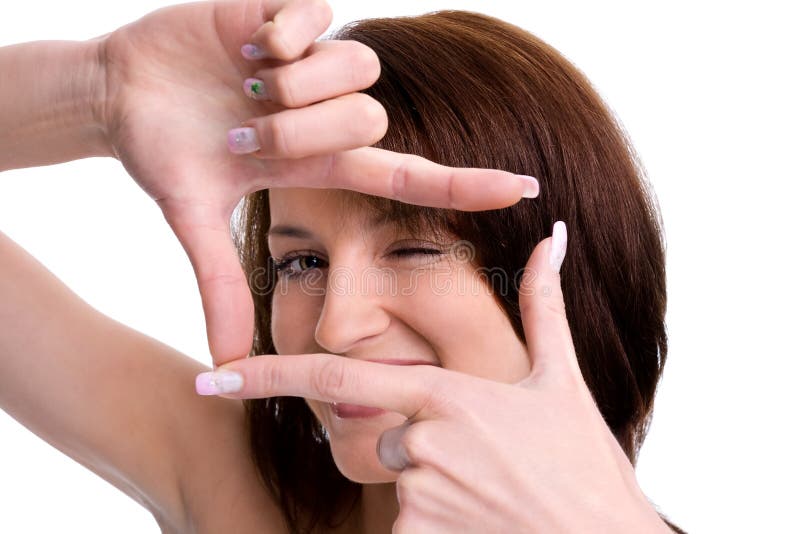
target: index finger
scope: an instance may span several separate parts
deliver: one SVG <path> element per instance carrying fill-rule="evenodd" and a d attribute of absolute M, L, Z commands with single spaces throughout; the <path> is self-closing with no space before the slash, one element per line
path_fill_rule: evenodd
<path fill-rule="evenodd" d="M 502 208 L 515 204 L 521 197 L 532 198 L 539 194 L 539 184 L 535 178 L 500 170 L 472 168 L 460 168 L 441 165 L 416 155 L 399 153 L 373 147 L 361 147 L 321 157 L 310 157 L 303 160 L 273 161 L 275 174 L 261 184 L 265 187 L 300 187 L 346 189 L 424 206 L 473 211 Z"/>
<path fill-rule="evenodd" d="M 300 355 L 283 355 L 257 356 L 231 362 L 220 367 L 214 372 L 201 373 L 196 380 L 197 393 L 207 395 L 224 393 L 237 398 L 261 398 L 279 396 L 293 396 L 314 399 L 319 401 L 349 403 L 379 408 L 400 413 L 411 419 L 423 419 L 442 414 L 463 391 L 460 378 L 457 373 L 428 365 L 393 365 L 326 354 L 304 354 Z M 242 376 L 244 382 L 234 384 L 238 389 L 234 391 L 224 385 L 234 377 L 224 377 L 224 371 L 236 371 Z M 439 393 L 445 384 L 449 401 L 443 402 Z"/>

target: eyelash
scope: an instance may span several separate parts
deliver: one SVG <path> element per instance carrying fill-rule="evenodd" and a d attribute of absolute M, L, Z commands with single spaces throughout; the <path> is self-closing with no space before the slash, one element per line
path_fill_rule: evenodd
<path fill-rule="evenodd" d="M 291 253 L 280 258 L 271 258 L 274 264 L 274 268 L 278 276 L 283 276 L 287 278 L 294 278 L 315 267 L 307 269 L 293 272 L 288 270 L 291 263 L 299 259 L 308 258 L 315 258 L 320 261 L 325 262 L 315 254 L 304 254 L 305 251 L 300 251 L 296 253 Z M 398 257 L 404 257 L 416 255 L 441 255 L 442 251 L 437 249 L 418 247 L 404 248 L 393 251 L 389 254 Z"/>
<path fill-rule="evenodd" d="M 308 258 L 315 258 L 324 262 L 321 258 L 314 254 L 304 254 L 301 251 L 296 253 L 291 253 L 280 258 L 271 258 L 274 263 L 274 268 L 278 276 L 283 276 L 287 278 L 293 278 L 306 271 L 293 272 L 288 270 L 291 263 L 299 259 Z"/>

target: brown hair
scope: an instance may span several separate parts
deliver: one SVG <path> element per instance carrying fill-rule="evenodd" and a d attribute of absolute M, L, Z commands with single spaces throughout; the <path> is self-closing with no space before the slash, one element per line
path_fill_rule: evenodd
<path fill-rule="evenodd" d="M 500 210 L 465 212 L 421 207 L 354 193 L 360 200 L 406 226 L 444 228 L 475 245 L 478 265 L 503 273 L 519 273 L 536 244 L 548 236 L 556 219 L 565 221 L 571 237 L 561 273 L 567 315 L 582 373 L 604 418 L 633 465 L 649 426 L 656 389 L 667 356 L 665 254 L 660 214 L 647 186 L 646 175 L 626 134 L 582 72 L 546 43 L 516 26 L 485 15 L 461 11 L 441 11 L 420 16 L 362 20 L 343 27 L 333 38 L 359 41 L 376 51 L 381 63 L 381 78 L 365 92 L 380 102 L 388 112 L 389 130 L 376 147 L 419 155 L 447 166 L 496 168 L 537 177 L 541 185 L 540 196 Z M 336 469 L 324 431 L 302 398 L 283 397 L 245 401 L 253 456 L 265 483 L 283 509 L 292 532 L 309 532 L 342 522 L 359 501 L 361 485 L 348 480 Z M 246 273 L 251 275 L 270 265 L 265 236 L 270 223 L 267 190 L 247 196 L 241 214 L 238 242 Z M 270 332 L 271 291 L 253 291 L 256 319 L 252 354 L 275 354 Z M 515 284 L 509 290 L 494 292 L 519 336 L 524 341 Z M 492 275 L 490 284 L 505 283 Z"/>

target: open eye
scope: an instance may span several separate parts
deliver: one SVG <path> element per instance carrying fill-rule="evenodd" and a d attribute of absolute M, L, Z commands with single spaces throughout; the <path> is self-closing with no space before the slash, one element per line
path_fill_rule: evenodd
<path fill-rule="evenodd" d="M 327 261 L 314 254 L 305 254 L 299 252 L 290 254 L 281 258 L 273 258 L 274 268 L 277 274 L 289 278 L 295 277 L 311 269 L 323 268 L 327 266 Z"/>

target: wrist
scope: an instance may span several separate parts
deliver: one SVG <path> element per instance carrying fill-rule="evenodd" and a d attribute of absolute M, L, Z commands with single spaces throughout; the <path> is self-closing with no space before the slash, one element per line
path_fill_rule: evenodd
<path fill-rule="evenodd" d="M 62 117 L 51 117 L 52 122 L 60 121 L 79 138 L 79 153 L 70 160 L 82 157 L 113 156 L 113 151 L 109 142 L 106 112 L 107 85 L 106 80 L 105 44 L 106 40 L 104 36 L 85 41 L 72 43 L 74 47 L 71 63 L 73 67 L 65 92 L 63 104 L 64 113 Z"/>
<path fill-rule="evenodd" d="M 101 102 L 105 93 L 105 68 L 102 61 L 102 38 L 83 42 L 67 41 L 42 41 L 19 44 L 0 49 L 0 67 L 8 83 L 0 84 L 0 101 L 11 103 L 0 117 L 0 170 L 53 164 L 88 157 L 113 155 L 103 121 Z"/>
<path fill-rule="evenodd" d="M 106 48 L 107 34 L 82 43 L 86 47 L 85 54 L 85 62 L 88 74 L 87 78 L 90 82 L 87 88 L 82 89 L 88 102 L 87 115 L 84 122 L 91 125 L 90 130 L 93 134 L 89 141 L 97 155 L 112 157 L 116 156 L 109 138 L 107 105 L 108 99 Z"/>

